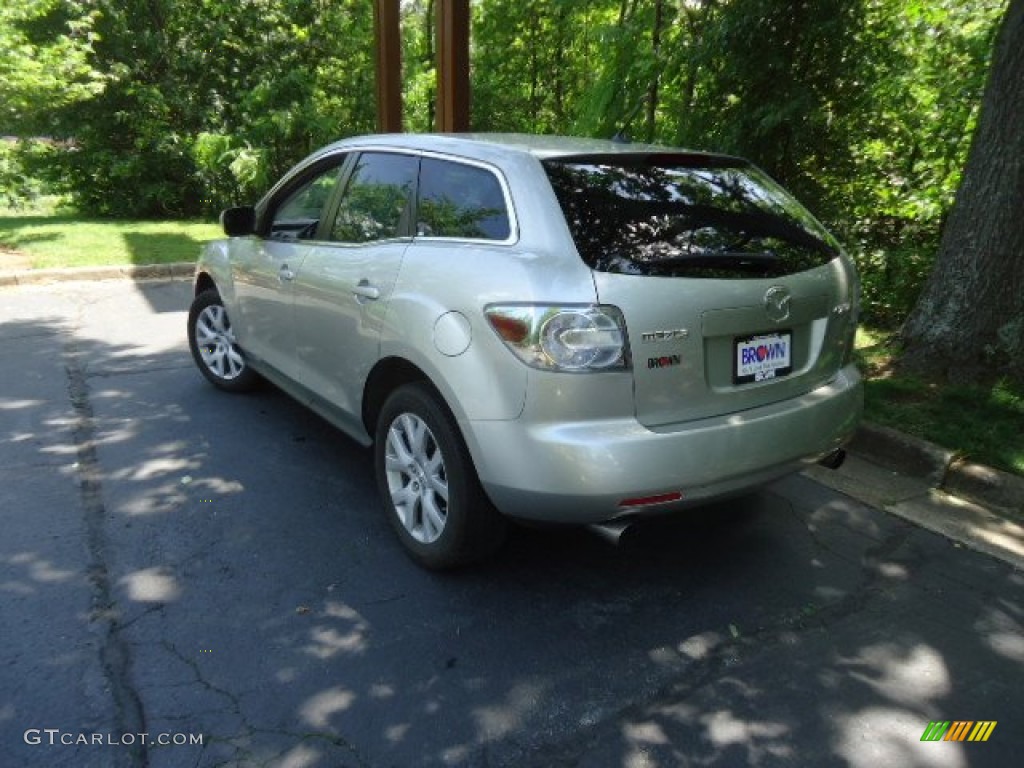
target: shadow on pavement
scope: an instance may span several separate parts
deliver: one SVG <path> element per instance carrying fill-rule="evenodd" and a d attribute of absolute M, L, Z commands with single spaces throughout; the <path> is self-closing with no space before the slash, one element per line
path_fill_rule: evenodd
<path fill-rule="evenodd" d="M 164 291 L 139 286 L 147 303 L 182 331 L 179 339 L 134 306 L 116 333 L 51 316 L 0 325 L 0 455 L 1 460 L 0 623 L 0 741 L 22 765 L 182 764 L 565 766 L 787 765 L 946 766 L 1011 764 L 1023 701 L 1018 683 L 1024 658 L 1024 577 L 1018 572 L 800 478 L 687 516 L 645 525 L 624 547 L 614 548 L 584 531 L 517 529 L 503 553 L 479 567 L 444 575 L 423 572 L 402 555 L 378 506 L 369 453 L 270 386 L 250 396 L 228 396 L 209 387 L 188 363 L 180 287 Z M 149 733 L 203 734 L 203 745 L 112 748 L 27 746 L 22 732 L 33 727 L 92 732 L 143 726 Z M 920 742 L 933 720 L 998 720 L 987 744 Z"/>

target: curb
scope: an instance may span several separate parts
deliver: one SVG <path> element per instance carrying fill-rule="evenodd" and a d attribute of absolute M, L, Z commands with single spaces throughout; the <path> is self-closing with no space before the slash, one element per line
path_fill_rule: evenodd
<path fill-rule="evenodd" d="M 128 265 L 30 270 L 0 273 L 0 287 L 74 281 L 120 279 L 159 279 L 191 277 L 195 270 L 195 262 L 175 262 L 175 263 L 151 265 Z"/>
<path fill-rule="evenodd" d="M 955 496 L 967 499 L 986 506 L 1002 509 L 1024 517 L 1024 478 L 1016 475 L 974 463 L 956 461 L 948 469 L 941 488 Z"/>
<path fill-rule="evenodd" d="M 1024 477 L 959 459 L 954 452 L 930 442 L 880 425 L 863 422 L 847 449 L 865 460 L 888 467 L 904 475 L 925 480 L 933 487 L 955 496 L 988 507 L 1024 516 Z"/>

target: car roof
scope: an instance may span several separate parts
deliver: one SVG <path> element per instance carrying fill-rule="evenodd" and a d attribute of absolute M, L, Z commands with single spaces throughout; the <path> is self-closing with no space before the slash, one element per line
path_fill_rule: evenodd
<path fill-rule="evenodd" d="M 376 134 L 347 138 L 324 149 L 367 147 L 385 147 L 449 153 L 484 160 L 492 160 L 499 156 L 528 154 L 541 159 L 592 155 L 681 154 L 691 157 L 722 158 L 727 157 L 719 154 L 649 144 L 576 137 L 514 133 L 431 133 L 423 134 L 402 133 L 398 134 Z"/>

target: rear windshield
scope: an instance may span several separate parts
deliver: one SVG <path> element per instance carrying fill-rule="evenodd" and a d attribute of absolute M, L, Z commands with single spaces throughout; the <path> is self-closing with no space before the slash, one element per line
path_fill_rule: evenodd
<path fill-rule="evenodd" d="M 656 156 L 571 158 L 543 162 L 582 259 L 593 269 L 624 274 L 727 278 L 780 276 L 819 267 L 838 256 L 839 245 L 801 205 L 763 172 L 739 160 L 691 155 L 660 155 Z"/>

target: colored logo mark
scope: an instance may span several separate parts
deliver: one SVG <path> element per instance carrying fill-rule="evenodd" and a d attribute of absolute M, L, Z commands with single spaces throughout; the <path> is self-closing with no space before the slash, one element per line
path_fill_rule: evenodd
<path fill-rule="evenodd" d="M 996 727 L 998 721 L 932 721 L 927 726 L 920 740 L 925 741 L 967 741 L 976 742 L 987 741 Z"/>

